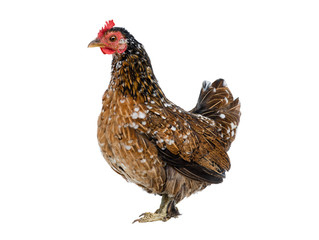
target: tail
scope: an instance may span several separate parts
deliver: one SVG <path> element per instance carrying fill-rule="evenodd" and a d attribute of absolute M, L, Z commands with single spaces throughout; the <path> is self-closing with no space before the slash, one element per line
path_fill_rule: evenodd
<path fill-rule="evenodd" d="M 234 140 L 236 135 L 237 128 L 240 120 L 240 102 L 238 98 L 234 100 L 232 95 L 224 80 L 223 79 L 219 79 L 211 83 L 204 80 L 197 105 L 190 112 L 197 114 L 200 114 L 211 119 L 215 121 L 215 125 L 214 128 L 217 128 L 218 133 L 225 145 L 227 151 Z"/>

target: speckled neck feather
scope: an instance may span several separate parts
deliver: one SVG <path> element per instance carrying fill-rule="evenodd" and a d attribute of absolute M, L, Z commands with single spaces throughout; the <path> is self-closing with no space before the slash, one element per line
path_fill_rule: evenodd
<path fill-rule="evenodd" d="M 133 36 L 124 29 L 120 28 L 113 28 L 113 30 L 119 30 L 126 36 L 128 44 L 128 48 L 124 53 L 120 54 L 114 54 L 112 64 L 112 76 L 109 88 L 114 88 L 119 91 L 125 96 L 129 95 L 138 100 L 144 101 L 149 100 L 154 97 L 159 98 L 164 98 L 165 96 L 163 92 L 159 86 L 155 76 L 152 67 L 151 62 L 142 44 L 135 40 Z"/>

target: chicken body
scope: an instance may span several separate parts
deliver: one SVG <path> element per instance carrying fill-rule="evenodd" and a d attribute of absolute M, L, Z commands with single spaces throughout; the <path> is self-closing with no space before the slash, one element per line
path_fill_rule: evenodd
<path fill-rule="evenodd" d="M 146 213 L 135 221 L 144 222 L 161 220 L 165 221 L 173 217 L 177 217 L 179 213 L 175 205 L 183 199 L 213 183 L 221 183 L 225 175 L 225 171 L 230 169 L 230 163 L 227 153 L 231 143 L 234 139 L 240 116 L 240 104 L 238 99 L 234 100 L 230 91 L 223 80 L 218 80 L 213 83 L 204 82 L 197 105 L 192 111 L 188 112 L 177 106 L 166 98 L 154 75 L 150 60 L 142 45 L 133 38 L 124 28 L 113 28 L 108 31 L 119 31 L 125 36 L 127 43 L 127 49 L 123 52 L 113 54 L 111 82 L 103 97 L 103 108 L 98 120 L 98 141 L 104 157 L 113 170 L 129 181 L 134 183 L 151 193 L 162 195 L 162 202 L 160 208 L 154 213 Z"/>

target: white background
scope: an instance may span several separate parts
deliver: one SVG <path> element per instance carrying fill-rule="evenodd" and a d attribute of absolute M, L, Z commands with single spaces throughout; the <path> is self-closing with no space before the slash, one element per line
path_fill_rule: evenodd
<path fill-rule="evenodd" d="M 319 16 L 316 1 L 161 1 L 155 3 L 151 1 L 30 1 L 3 1 L 0 5 L 0 56 L 1 60 L 0 83 L 1 122 L 0 127 L 0 239 L 125 239 L 183 239 L 319 239 L 318 182 L 318 110 Z M 114 19 L 115 25 L 125 27 L 144 45 L 150 56 L 156 76 L 167 97 L 185 109 L 191 109 L 196 103 L 202 81 L 224 78 L 235 96 L 239 96 L 242 104 L 242 116 L 237 137 L 229 153 L 232 163 L 232 168 L 223 184 L 212 186 L 178 204 L 182 216 L 164 223 L 130 224 L 138 215 L 146 211 L 155 211 L 160 204 L 160 197 L 148 194 L 133 184 L 127 183 L 107 165 L 100 153 L 96 138 L 96 121 L 101 108 L 101 97 L 109 82 L 111 56 L 102 54 L 99 49 L 87 49 L 88 43 L 94 39 L 106 20 Z"/>

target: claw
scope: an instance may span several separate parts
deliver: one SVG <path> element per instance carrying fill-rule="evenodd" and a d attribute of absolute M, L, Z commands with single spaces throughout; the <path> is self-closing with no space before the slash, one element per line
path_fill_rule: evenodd
<path fill-rule="evenodd" d="M 132 223 L 133 225 L 135 222 L 139 222 L 139 219 L 135 219 Z"/>
<path fill-rule="evenodd" d="M 136 222 L 144 223 L 147 222 L 161 221 L 165 222 L 166 221 L 170 218 L 165 214 L 161 213 L 154 213 L 147 212 L 143 213 L 139 216 L 140 218 L 133 221 L 132 224 Z"/>
<path fill-rule="evenodd" d="M 136 222 L 143 222 L 142 219 L 144 219 L 147 214 L 152 214 L 148 212 L 146 212 L 139 215 L 140 218 L 134 220 L 132 223 L 133 224 Z"/>

